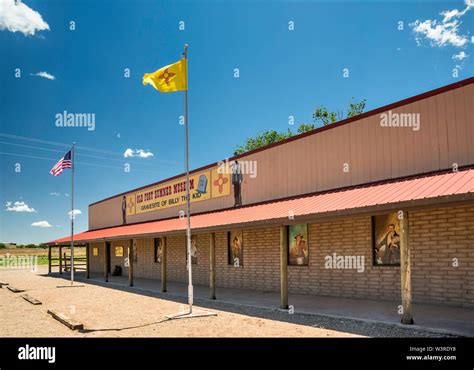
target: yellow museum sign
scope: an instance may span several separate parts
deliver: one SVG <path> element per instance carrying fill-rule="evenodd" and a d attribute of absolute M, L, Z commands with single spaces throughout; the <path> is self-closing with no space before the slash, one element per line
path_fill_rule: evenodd
<path fill-rule="evenodd" d="M 126 195 L 126 216 L 160 210 L 186 204 L 186 177 L 181 178 L 154 186 Z M 190 188 L 191 202 L 201 201 L 230 195 L 231 191 L 230 173 L 218 173 L 217 167 L 210 170 L 190 175 Z"/>

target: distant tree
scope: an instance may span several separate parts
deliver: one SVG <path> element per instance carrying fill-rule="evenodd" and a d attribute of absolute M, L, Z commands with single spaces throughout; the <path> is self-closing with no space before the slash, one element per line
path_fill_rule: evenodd
<path fill-rule="evenodd" d="M 298 127 L 297 132 L 299 134 L 315 129 L 315 125 L 313 124 L 305 124 L 303 123 Z"/>
<path fill-rule="evenodd" d="M 352 97 L 352 101 L 349 103 L 349 107 L 347 113 L 344 118 L 344 111 L 336 112 L 332 112 L 328 111 L 325 107 L 321 106 L 316 108 L 313 114 L 313 121 L 317 124 L 324 126 L 334 123 L 345 118 L 350 118 L 360 114 L 365 110 L 366 104 L 366 98 L 358 102 L 354 102 Z"/>
<path fill-rule="evenodd" d="M 364 111 L 366 107 L 366 99 L 364 99 L 358 102 L 353 102 L 353 101 L 349 104 L 349 108 L 347 114 L 347 118 L 350 118 L 358 115 L 364 112 Z"/>
<path fill-rule="evenodd" d="M 366 98 L 358 102 L 354 102 L 352 98 L 345 116 L 343 111 L 337 112 L 330 111 L 325 107 L 321 106 L 317 107 L 313 113 L 313 119 L 314 123 L 302 123 L 298 128 L 296 133 L 294 133 L 289 129 L 285 132 L 278 132 L 274 130 L 267 130 L 260 133 L 256 136 L 252 138 L 247 138 L 244 144 L 238 146 L 234 152 L 234 155 L 238 155 L 288 138 L 298 134 L 313 130 L 319 126 L 325 126 L 336 122 L 344 118 L 350 118 L 362 113 L 365 109 L 366 105 Z"/>
<path fill-rule="evenodd" d="M 316 108 L 313 114 L 313 121 L 318 124 L 318 123 L 324 126 L 331 124 L 336 122 L 340 116 L 341 115 L 335 112 L 329 112 L 326 107 L 321 106 Z"/>
<path fill-rule="evenodd" d="M 0 249 L 2 249 L 6 248 L 6 245 L 4 243 L 0 243 Z"/>
<path fill-rule="evenodd" d="M 238 155 L 254 149 L 268 145 L 285 139 L 293 136 L 293 133 L 288 129 L 287 133 L 283 132 L 278 132 L 274 130 L 269 130 L 259 133 L 256 137 L 252 138 L 248 138 L 243 145 L 239 145 L 234 152 L 234 155 Z"/>

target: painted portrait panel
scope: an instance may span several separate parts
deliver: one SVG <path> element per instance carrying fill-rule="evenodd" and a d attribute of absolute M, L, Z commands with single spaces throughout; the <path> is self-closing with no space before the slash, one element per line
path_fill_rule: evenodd
<path fill-rule="evenodd" d="M 237 267 L 243 266 L 243 243 L 242 230 L 228 231 L 228 264 Z"/>
<path fill-rule="evenodd" d="M 374 265 L 400 265 L 400 226 L 396 211 L 385 215 L 372 216 L 373 243 Z"/>
<path fill-rule="evenodd" d="M 295 265 L 304 266 L 309 264 L 309 252 L 308 235 L 308 231 L 307 224 L 298 224 L 296 225 L 289 225 L 288 229 L 288 233 L 289 259 L 289 265 Z"/>

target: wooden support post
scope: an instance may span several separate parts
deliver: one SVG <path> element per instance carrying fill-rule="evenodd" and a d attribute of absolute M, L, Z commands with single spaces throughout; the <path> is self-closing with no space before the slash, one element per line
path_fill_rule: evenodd
<path fill-rule="evenodd" d="M 401 284 L 401 292 L 403 311 L 401 322 L 404 324 L 413 324 L 414 322 L 412 316 L 412 304 L 411 281 L 411 262 L 409 240 L 408 211 L 399 211 L 399 215 L 401 215 L 400 224 L 400 262 Z"/>
<path fill-rule="evenodd" d="M 104 278 L 105 282 L 108 282 L 108 268 L 107 261 L 108 259 L 107 254 L 108 250 L 107 246 L 107 242 L 104 242 Z"/>
<path fill-rule="evenodd" d="M 286 225 L 282 225 L 280 228 L 280 271 L 281 293 L 281 300 L 280 309 L 288 309 L 288 273 L 287 269 L 288 263 L 288 231 Z"/>
<path fill-rule="evenodd" d="M 132 239 L 130 239 L 130 243 L 128 251 L 129 267 L 129 286 L 133 286 L 133 258 L 134 250 L 133 252 L 134 246 L 134 240 Z"/>
<path fill-rule="evenodd" d="M 167 290 L 167 237 L 163 237 L 162 255 L 161 266 L 161 292 L 166 292 Z"/>
<path fill-rule="evenodd" d="M 216 277 L 215 270 L 216 261 L 215 254 L 215 233 L 211 233 L 210 238 L 210 285 L 209 298 L 215 301 L 216 297 L 216 293 L 215 278 Z"/>
<path fill-rule="evenodd" d="M 62 247 L 60 244 L 59 249 L 59 272 L 61 275 L 63 270 L 62 255 Z"/>
<path fill-rule="evenodd" d="M 51 274 L 51 270 L 52 260 L 51 262 L 52 254 L 52 248 L 50 244 L 48 247 L 48 274 Z"/>
<path fill-rule="evenodd" d="M 86 245 L 86 278 L 89 279 L 90 277 L 90 245 L 88 242 Z"/>

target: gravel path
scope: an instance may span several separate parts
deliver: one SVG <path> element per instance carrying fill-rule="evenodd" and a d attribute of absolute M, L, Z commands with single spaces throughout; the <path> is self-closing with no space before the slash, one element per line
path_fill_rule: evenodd
<path fill-rule="evenodd" d="M 23 270 L 12 270 L 8 271 L 0 269 L 0 280 L 18 288 L 25 289 L 27 294 L 43 302 L 42 306 L 33 306 L 20 297 L 20 293 L 13 293 L 6 288 L 0 289 L 0 337 L 353 337 L 358 336 L 381 337 L 436 337 L 447 336 L 428 332 L 402 328 L 395 325 L 373 324 L 352 320 L 345 320 L 312 315 L 290 314 L 282 311 L 249 307 L 206 301 L 206 308 L 200 307 L 197 300 L 195 310 L 211 310 L 217 313 L 218 317 L 209 317 L 167 321 L 166 315 L 182 311 L 186 308 L 185 299 L 166 300 L 157 297 L 82 283 L 80 287 L 69 287 L 67 282 L 56 278 L 43 275 L 44 269 L 36 273 Z M 84 324 L 85 330 L 79 332 L 70 330 L 47 314 L 47 309 L 54 309 Z"/>

